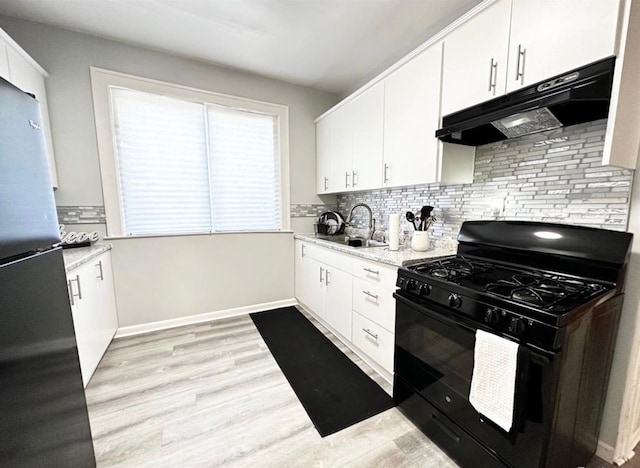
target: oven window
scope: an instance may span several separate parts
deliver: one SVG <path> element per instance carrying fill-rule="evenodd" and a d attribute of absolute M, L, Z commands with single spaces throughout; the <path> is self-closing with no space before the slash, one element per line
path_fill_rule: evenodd
<path fill-rule="evenodd" d="M 469 395 L 474 359 L 475 336 L 473 332 L 455 324 L 446 323 L 405 307 L 403 313 L 397 315 L 396 344 L 404 350 L 399 356 L 409 360 L 406 365 L 417 367 L 411 373 L 415 375 L 425 371 L 430 374 L 423 379 L 422 387 L 429 385 L 429 378 L 434 382 L 439 381 L 465 398 Z"/>

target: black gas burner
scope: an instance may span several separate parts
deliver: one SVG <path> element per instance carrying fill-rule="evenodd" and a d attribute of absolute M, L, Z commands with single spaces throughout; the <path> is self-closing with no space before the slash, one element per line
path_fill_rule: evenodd
<path fill-rule="evenodd" d="M 487 284 L 485 288 L 488 292 L 519 302 L 536 306 L 545 309 L 551 308 L 561 300 L 586 298 L 604 290 L 604 286 L 558 275 L 542 274 L 538 275 L 530 274 L 516 274 L 509 280 L 499 280 L 494 283 Z"/>
<path fill-rule="evenodd" d="M 469 259 L 462 257 L 454 257 L 441 260 L 436 260 L 429 263 L 413 268 L 417 273 L 445 280 L 456 282 L 460 280 L 489 272 L 494 268 L 492 264 Z"/>

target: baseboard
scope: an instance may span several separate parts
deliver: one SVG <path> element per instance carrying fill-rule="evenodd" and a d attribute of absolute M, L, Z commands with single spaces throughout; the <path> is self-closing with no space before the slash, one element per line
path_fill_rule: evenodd
<path fill-rule="evenodd" d="M 188 325 L 196 324 L 213 320 L 227 318 L 284 307 L 297 305 L 298 301 L 292 298 L 283 300 L 235 308 L 216 311 L 207 313 L 148 323 L 123 327 L 118 328 L 114 338 L 118 338 L 131 336 L 167 329 Z"/>
<path fill-rule="evenodd" d="M 599 439 L 597 446 L 596 455 L 604 460 L 609 463 L 614 463 L 614 448 L 608 444 L 600 440 Z"/>

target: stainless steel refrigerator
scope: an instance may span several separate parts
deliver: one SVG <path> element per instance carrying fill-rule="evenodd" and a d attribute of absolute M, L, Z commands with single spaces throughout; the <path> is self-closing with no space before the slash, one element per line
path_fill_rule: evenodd
<path fill-rule="evenodd" d="M 59 241 L 58 224 L 43 135 L 39 107 L 36 100 L 0 78 L 0 466 L 23 467 L 75 467 L 96 466 L 85 398 L 81 376 L 71 310 L 66 285 L 66 277 L 61 249 L 52 247 Z"/>

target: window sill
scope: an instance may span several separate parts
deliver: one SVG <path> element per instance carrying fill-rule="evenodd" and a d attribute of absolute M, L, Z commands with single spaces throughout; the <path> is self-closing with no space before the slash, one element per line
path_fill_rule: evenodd
<path fill-rule="evenodd" d="M 108 236 L 103 238 L 104 241 L 128 239 L 162 238 L 184 237 L 189 236 L 214 236 L 233 235 L 278 234 L 287 234 L 291 235 L 295 232 L 291 230 L 265 230 L 263 231 L 231 231 L 207 233 L 194 233 L 172 234 L 155 234 L 132 236 Z"/>

